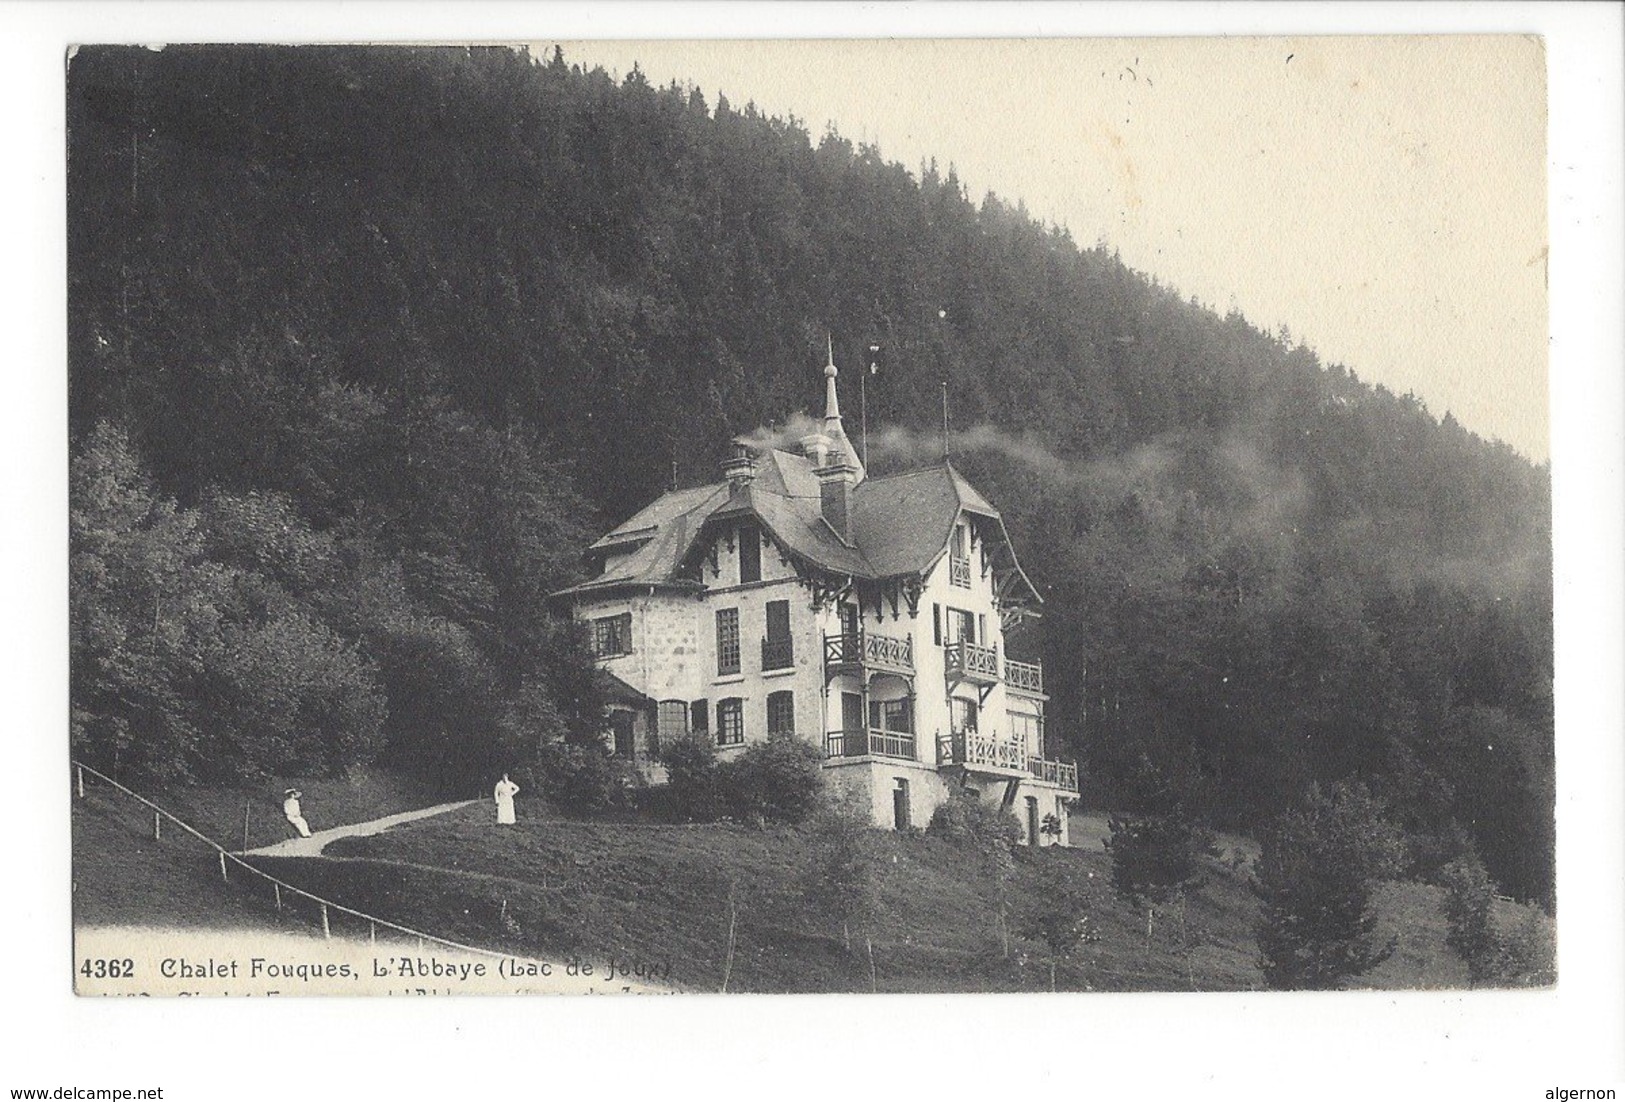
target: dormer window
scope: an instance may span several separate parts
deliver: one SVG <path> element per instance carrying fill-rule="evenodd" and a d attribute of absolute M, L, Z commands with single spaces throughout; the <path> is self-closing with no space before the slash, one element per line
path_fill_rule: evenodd
<path fill-rule="evenodd" d="M 969 536 L 968 527 L 962 520 L 953 526 L 950 542 L 950 584 L 968 589 L 971 585 L 971 573 L 969 553 Z"/>
<path fill-rule="evenodd" d="M 739 579 L 741 584 L 761 581 L 761 538 L 759 529 L 753 525 L 745 525 L 740 528 L 738 544 L 739 550 Z"/>

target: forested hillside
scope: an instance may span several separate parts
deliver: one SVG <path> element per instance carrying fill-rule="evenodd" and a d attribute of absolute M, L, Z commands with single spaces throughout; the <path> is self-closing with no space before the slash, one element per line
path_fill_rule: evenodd
<path fill-rule="evenodd" d="M 549 617 L 544 594 L 570 579 L 582 544 L 670 484 L 711 479 L 729 436 L 781 423 L 816 402 L 826 331 L 844 367 L 878 342 L 885 362 L 867 390 L 873 468 L 896 468 L 937 453 L 938 381 L 950 384 L 956 464 L 1002 508 L 1047 612 L 1023 646 L 1045 660 L 1052 730 L 1084 764 L 1089 803 L 1131 805 L 1146 760 L 1217 823 L 1248 828 L 1294 802 L 1316 781 L 1365 777 L 1407 830 L 1419 873 L 1472 845 L 1507 892 L 1552 902 L 1552 655 L 1548 470 L 1233 314 L 1219 315 L 996 198 L 972 199 L 949 171 L 887 163 L 882 152 L 689 90 L 622 81 L 504 49 L 269 49 L 81 49 L 69 67 L 69 362 L 73 469 L 73 712 L 76 749 L 122 767 L 197 775 L 334 767 L 381 754 L 443 775 L 454 760 L 474 773 L 547 736 L 590 730 L 595 705 L 573 633 Z"/>

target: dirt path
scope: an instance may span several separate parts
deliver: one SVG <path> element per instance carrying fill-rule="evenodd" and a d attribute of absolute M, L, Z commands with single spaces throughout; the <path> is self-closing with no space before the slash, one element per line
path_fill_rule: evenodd
<path fill-rule="evenodd" d="M 311 836 L 291 838 L 271 845 L 243 851 L 242 856 L 268 856 L 299 857 L 320 856 L 326 844 L 341 838 L 375 835 L 397 825 L 455 811 L 481 801 L 465 800 L 397 814 L 368 821 L 341 826 L 315 832 Z"/>

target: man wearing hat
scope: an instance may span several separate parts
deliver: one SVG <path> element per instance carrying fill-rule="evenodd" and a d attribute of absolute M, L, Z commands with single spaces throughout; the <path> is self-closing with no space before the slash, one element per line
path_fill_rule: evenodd
<path fill-rule="evenodd" d="M 300 802 L 301 792 L 293 788 L 285 789 L 285 799 L 283 805 L 284 814 L 287 819 L 297 830 L 301 837 L 309 837 L 311 833 L 308 824 L 302 814 Z"/>

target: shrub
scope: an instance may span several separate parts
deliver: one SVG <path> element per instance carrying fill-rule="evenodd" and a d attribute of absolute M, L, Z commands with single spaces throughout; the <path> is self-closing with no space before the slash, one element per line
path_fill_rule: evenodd
<path fill-rule="evenodd" d="M 751 745 L 736 758 L 720 767 L 720 775 L 723 798 L 731 814 L 745 821 L 761 820 L 793 824 L 806 821 L 819 807 L 823 783 L 821 755 L 815 747 L 794 738 L 780 737 Z"/>
<path fill-rule="evenodd" d="M 721 773 L 714 748 L 708 739 L 701 736 L 674 740 L 665 749 L 661 758 L 667 769 L 666 803 L 673 817 L 682 821 L 710 822 L 720 817 L 723 810 Z"/>
<path fill-rule="evenodd" d="M 991 881 L 997 900 L 997 932 L 1003 957 L 1010 956 L 1010 884 L 1014 870 L 1013 850 L 1021 834 L 1020 825 L 1013 815 L 997 807 L 986 804 L 962 789 L 950 788 L 949 798 L 934 811 L 927 831 L 974 856 Z"/>
<path fill-rule="evenodd" d="M 1445 889 L 1443 908 L 1448 927 L 1446 942 L 1466 962 L 1472 983 L 1482 983 L 1493 975 L 1499 948 L 1491 917 L 1495 888 L 1476 852 L 1469 850 L 1444 865 L 1439 875 Z"/>
<path fill-rule="evenodd" d="M 578 814 L 598 814 L 621 805 L 629 778 L 625 766 L 611 755 L 607 748 L 596 744 L 586 745 L 557 742 L 543 745 L 538 752 L 537 768 L 542 793 L 557 806 Z"/>
<path fill-rule="evenodd" d="M 1110 836 L 1104 843 L 1112 858 L 1112 881 L 1119 894 L 1129 901 L 1163 903 L 1198 884 L 1201 857 L 1215 854 L 1212 834 L 1181 815 L 1112 816 L 1109 820 Z"/>
<path fill-rule="evenodd" d="M 1091 920 L 1088 900 L 1075 880 L 1066 870 L 1049 866 L 1042 878 L 1040 890 L 1032 894 L 1021 914 L 1019 931 L 1022 936 L 1042 943 L 1048 951 L 1050 991 L 1056 990 L 1057 965 L 1082 946 L 1099 941 L 1099 932 Z"/>
<path fill-rule="evenodd" d="M 1514 987 L 1550 986 L 1556 982 L 1555 947 L 1549 920 L 1536 907 L 1526 907 L 1525 917 L 1509 933 L 1496 935 L 1494 959 L 1486 981 L 1497 986 Z"/>
<path fill-rule="evenodd" d="M 845 951 L 852 952 L 852 931 L 855 927 L 866 941 L 872 936 L 871 927 L 879 910 L 879 889 L 873 831 L 863 810 L 853 804 L 840 805 L 830 804 L 814 817 L 809 831 L 813 845 L 813 858 L 807 870 L 803 895 L 805 905 L 816 911 L 823 911 L 839 922 Z"/>
<path fill-rule="evenodd" d="M 1007 850 L 1016 845 L 1021 835 L 1020 824 L 1013 815 L 980 800 L 959 788 L 951 788 L 948 800 L 937 807 L 926 830 L 929 835 L 939 837 L 961 848 L 982 852 L 1000 849 Z"/>

